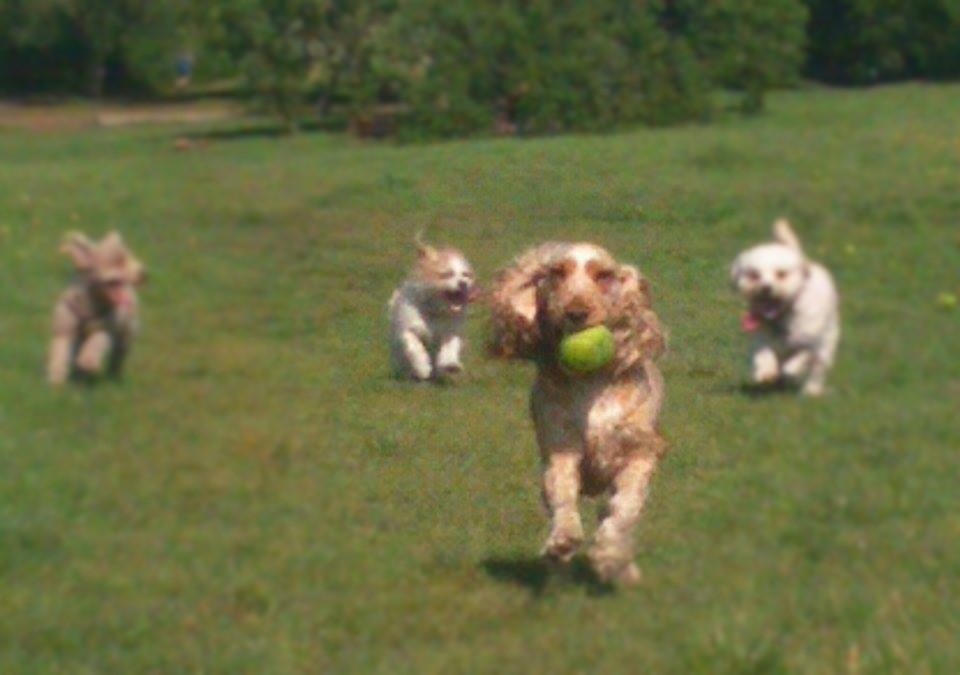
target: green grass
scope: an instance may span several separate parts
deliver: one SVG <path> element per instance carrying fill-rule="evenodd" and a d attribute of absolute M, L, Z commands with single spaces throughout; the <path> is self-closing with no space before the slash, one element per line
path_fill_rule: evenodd
<path fill-rule="evenodd" d="M 937 293 L 960 290 L 959 87 L 904 86 L 859 92 L 815 91 L 776 95 L 767 116 L 700 127 L 524 141 L 495 140 L 400 148 L 327 136 L 223 140 L 195 153 L 173 153 L 170 140 L 183 130 L 156 128 L 48 136 L 0 135 L 0 644 L 1 673 L 824 673 L 960 673 L 960 546 L 960 427 L 960 312 L 937 307 Z M 403 385 L 388 378 L 384 344 L 386 298 L 409 264 L 412 234 L 423 225 L 433 240 L 461 245 L 484 278 L 527 245 L 549 238 L 596 240 L 650 276 L 673 345 L 663 364 L 669 391 L 664 427 L 673 447 L 659 474 L 639 538 L 645 583 L 633 592 L 607 594 L 580 579 L 547 578 L 535 558 L 546 528 L 538 501 L 536 450 L 525 410 L 531 369 L 482 357 L 483 318 L 472 319 L 466 381 L 449 388 Z M 738 303 L 727 288 L 727 265 L 739 249 L 763 238 L 779 214 L 790 215 L 812 254 L 833 268 L 843 295 L 844 336 L 829 398 L 748 397 L 738 389 L 745 368 Z M 55 250 L 63 230 L 120 228 L 151 269 L 153 283 L 144 290 L 145 329 L 124 384 L 52 392 L 42 377 L 49 311 L 68 269 Z"/>

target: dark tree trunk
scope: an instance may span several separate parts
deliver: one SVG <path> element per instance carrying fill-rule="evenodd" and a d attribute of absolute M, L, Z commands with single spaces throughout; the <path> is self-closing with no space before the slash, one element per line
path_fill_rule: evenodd
<path fill-rule="evenodd" d="M 101 98 L 104 90 L 105 70 L 105 60 L 98 55 L 91 58 L 90 62 L 87 67 L 87 91 L 88 95 L 94 98 Z"/>

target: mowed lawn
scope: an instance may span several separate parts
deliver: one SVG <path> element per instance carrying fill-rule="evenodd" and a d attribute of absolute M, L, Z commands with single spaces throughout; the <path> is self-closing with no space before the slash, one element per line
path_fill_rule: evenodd
<path fill-rule="evenodd" d="M 197 152 L 177 153 L 171 141 L 185 130 L 167 127 L 37 135 L 0 133 L 0 672 L 5 673 L 952 673 L 960 672 L 960 310 L 938 306 L 937 294 L 960 290 L 960 87 L 914 85 L 855 92 L 819 90 L 776 95 L 766 116 L 706 126 L 530 140 L 487 140 L 401 147 L 317 134 L 286 140 L 223 132 Z M 534 440 L 525 409 L 532 369 L 484 358 L 482 311 L 470 319 L 466 378 L 454 387 L 402 384 L 388 377 L 384 304 L 412 260 L 411 238 L 423 226 L 432 240 L 460 245 L 484 279 L 526 246 L 547 239 L 590 239 L 641 267 L 653 283 L 659 313 L 671 332 L 664 427 L 673 449 L 659 472 L 638 539 L 643 585 L 615 594 L 593 584 L 581 567 L 569 578 L 550 577 L 536 559 L 544 534 Z M 832 268 L 842 291 L 844 335 L 829 397 L 816 401 L 744 393 L 745 347 L 726 273 L 737 250 L 766 238 L 774 217 L 789 215 L 812 255 Z M 100 234 L 120 228 L 153 274 L 143 294 L 145 328 L 124 383 L 51 392 L 42 377 L 50 309 L 68 274 L 68 261 L 56 253 L 60 235 L 73 228 Z"/>

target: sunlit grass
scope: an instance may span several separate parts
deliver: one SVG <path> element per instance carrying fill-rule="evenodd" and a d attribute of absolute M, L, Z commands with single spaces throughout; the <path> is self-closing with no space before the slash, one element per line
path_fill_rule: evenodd
<path fill-rule="evenodd" d="M 959 88 L 907 86 L 856 93 L 817 91 L 775 96 L 769 114 L 756 120 L 609 136 L 467 142 L 401 148 L 327 136 L 222 139 L 197 152 L 175 153 L 170 141 L 184 130 L 157 128 L 33 137 L 0 133 L 0 673 L 628 672 L 727 673 L 957 672 L 960 582 L 957 404 L 960 399 L 960 312 L 937 306 L 937 293 L 960 291 Z M 659 312 L 671 331 L 665 428 L 673 449 L 658 477 L 640 537 L 645 584 L 633 593 L 607 595 L 579 579 L 548 578 L 535 559 L 545 528 L 538 501 L 536 455 L 525 408 L 530 369 L 483 359 L 481 316 L 471 322 L 466 380 L 456 387 L 409 386 L 389 380 L 384 345 L 384 303 L 410 263 L 412 234 L 425 225 L 431 239 L 463 247 L 483 278 L 527 245 L 546 239 L 594 239 L 642 268 L 653 283 Z M 740 248 L 765 237 L 775 215 L 790 215 L 812 255 L 832 267 L 842 291 L 844 335 L 830 396 L 819 402 L 741 394 L 744 346 L 725 272 Z M 55 249 L 62 231 L 120 229 L 151 269 L 152 284 L 144 290 L 145 328 L 123 384 L 51 392 L 42 377 L 48 315 L 68 268 Z"/>

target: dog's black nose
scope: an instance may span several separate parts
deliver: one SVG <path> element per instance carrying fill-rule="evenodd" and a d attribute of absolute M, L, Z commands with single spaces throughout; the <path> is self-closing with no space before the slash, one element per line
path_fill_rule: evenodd
<path fill-rule="evenodd" d="M 585 310 L 570 310 L 565 313 L 565 317 L 568 322 L 573 325 L 583 325 L 586 321 L 589 315 L 589 312 Z"/>
<path fill-rule="evenodd" d="M 773 292 L 772 286 L 768 284 L 762 284 L 759 290 L 760 294 L 766 296 L 771 296 Z"/>
<path fill-rule="evenodd" d="M 467 292 L 469 290 L 470 286 L 468 282 L 464 280 L 461 280 L 458 285 L 459 291 L 463 293 Z"/>

